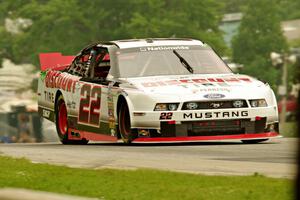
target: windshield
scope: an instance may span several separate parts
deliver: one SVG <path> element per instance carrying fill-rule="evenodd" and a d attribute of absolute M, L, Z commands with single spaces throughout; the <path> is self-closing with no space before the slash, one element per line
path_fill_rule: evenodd
<path fill-rule="evenodd" d="M 157 48 L 158 50 L 152 47 L 150 48 L 144 47 L 146 48 L 139 48 L 123 49 L 118 52 L 118 62 L 120 74 L 120 77 L 126 78 L 133 77 L 155 76 L 164 75 L 186 75 L 191 74 L 182 63 L 178 57 L 174 53 L 172 48 Z M 195 46 L 197 47 L 189 47 L 176 49 L 176 51 L 188 64 L 193 70 L 193 74 L 217 74 L 232 73 L 230 69 L 226 65 L 216 54 L 211 48 L 203 47 Z"/>

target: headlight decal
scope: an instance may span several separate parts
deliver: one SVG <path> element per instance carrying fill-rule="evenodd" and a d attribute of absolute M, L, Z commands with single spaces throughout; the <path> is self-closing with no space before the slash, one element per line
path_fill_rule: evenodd
<path fill-rule="evenodd" d="M 250 106 L 253 107 L 267 107 L 268 106 L 266 100 L 264 99 L 251 99 L 253 100 L 249 100 Z"/>
<path fill-rule="evenodd" d="M 178 109 L 179 103 L 157 103 L 155 106 L 154 111 L 176 111 Z"/>

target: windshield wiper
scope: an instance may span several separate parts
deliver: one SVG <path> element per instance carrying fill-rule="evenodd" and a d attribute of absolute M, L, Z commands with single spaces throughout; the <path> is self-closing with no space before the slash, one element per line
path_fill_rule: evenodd
<path fill-rule="evenodd" d="M 173 50 L 173 52 L 179 59 L 181 63 L 189 72 L 193 74 L 194 72 L 193 68 L 192 68 L 186 60 L 175 50 Z"/>

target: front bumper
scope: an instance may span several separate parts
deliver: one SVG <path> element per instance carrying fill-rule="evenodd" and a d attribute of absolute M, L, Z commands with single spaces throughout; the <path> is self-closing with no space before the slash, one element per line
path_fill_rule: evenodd
<path fill-rule="evenodd" d="M 141 129 L 161 129 L 161 122 L 175 121 L 177 123 L 183 123 L 187 121 L 191 121 L 224 120 L 232 120 L 249 119 L 253 122 L 258 117 L 266 118 L 267 124 L 277 122 L 278 120 L 278 112 L 276 106 L 270 106 L 268 107 L 255 108 L 235 109 L 226 109 L 204 110 L 198 110 L 184 111 L 180 110 L 171 112 L 167 111 L 134 111 L 130 113 L 131 117 L 131 127 Z M 172 113 L 172 117 L 167 120 L 161 120 L 161 115 L 166 113 Z M 238 116 L 232 114 L 235 112 L 238 112 Z M 245 113 L 248 115 L 243 115 Z"/>
<path fill-rule="evenodd" d="M 174 111 L 169 119 L 161 119 L 166 112 L 154 111 L 139 113 L 145 113 L 142 115 L 136 115 L 132 112 L 132 128 L 137 129 L 138 132 L 137 137 L 133 142 L 151 143 L 186 142 L 191 142 L 226 141 L 237 141 L 246 140 L 267 139 L 280 137 L 279 133 L 277 107 L 275 106 L 268 106 L 270 107 L 254 108 L 232 109 L 195 110 L 189 111 Z"/>

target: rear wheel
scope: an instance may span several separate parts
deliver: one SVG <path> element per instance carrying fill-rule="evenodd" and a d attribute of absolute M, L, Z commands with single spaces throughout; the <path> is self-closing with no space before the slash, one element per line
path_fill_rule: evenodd
<path fill-rule="evenodd" d="M 128 144 L 132 142 L 135 138 L 136 137 L 133 130 L 131 128 L 130 116 L 128 107 L 126 103 L 123 103 L 120 108 L 119 113 L 118 119 L 119 129 L 120 134 L 122 139 L 124 143 Z"/>
<path fill-rule="evenodd" d="M 269 140 L 267 139 L 257 139 L 255 140 L 243 140 L 241 141 L 245 144 L 255 144 Z"/>
<path fill-rule="evenodd" d="M 69 140 L 68 137 L 68 125 L 67 112 L 67 108 L 64 100 L 62 95 L 60 95 L 57 100 L 56 103 L 56 127 L 59 139 L 64 144 L 87 144 L 88 142 L 88 140 Z"/>
<path fill-rule="evenodd" d="M 56 127 L 58 135 L 60 140 L 63 144 L 67 144 L 69 142 L 67 133 L 68 129 L 67 120 L 67 111 L 65 102 L 62 95 L 60 95 L 57 100 L 56 103 Z"/>

